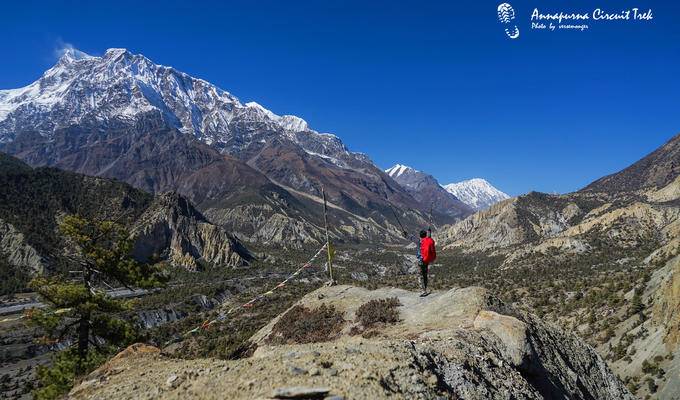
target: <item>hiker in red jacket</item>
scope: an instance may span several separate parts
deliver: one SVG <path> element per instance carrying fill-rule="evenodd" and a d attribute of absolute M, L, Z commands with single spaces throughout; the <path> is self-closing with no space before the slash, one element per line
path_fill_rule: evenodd
<path fill-rule="evenodd" d="M 421 274 L 421 283 L 423 290 L 421 297 L 427 296 L 429 294 L 427 290 L 428 280 L 429 265 L 435 261 L 436 257 L 435 243 L 431 236 L 431 230 L 426 231 L 422 230 L 419 235 L 420 237 L 420 243 L 417 256 Z"/>

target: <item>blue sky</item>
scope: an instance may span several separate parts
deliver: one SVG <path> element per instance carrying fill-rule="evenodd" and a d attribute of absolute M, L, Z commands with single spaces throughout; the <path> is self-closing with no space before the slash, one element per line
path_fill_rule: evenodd
<path fill-rule="evenodd" d="M 680 132 L 680 27 L 678 2 L 610 0 L 590 1 L 510 1 L 517 12 L 520 39 L 508 40 L 496 18 L 497 1 L 469 1 L 464 6 L 452 1 L 241 1 L 217 2 L 129 1 L 91 2 L 13 2 L 4 4 L 0 22 L 0 88 L 16 88 L 30 83 L 55 62 L 55 51 L 67 43 L 96 56 L 111 47 L 123 47 L 217 84 L 245 101 L 256 101 L 279 114 L 294 114 L 305 118 L 314 129 L 339 135 L 352 150 L 366 152 L 382 168 L 400 162 L 431 173 L 443 183 L 481 176 L 512 195 L 529 191 L 566 192 L 578 189 L 598 177 L 622 169 Z M 595 23 L 585 32 L 565 31 L 547 32 L 531 30 L 529 16 L 536 6 L 542 11 L 591 11 L 596 7 L 616 11 L 632 7 L 653 8 L 654 20 L 644 23 L 621 22 Z"/>

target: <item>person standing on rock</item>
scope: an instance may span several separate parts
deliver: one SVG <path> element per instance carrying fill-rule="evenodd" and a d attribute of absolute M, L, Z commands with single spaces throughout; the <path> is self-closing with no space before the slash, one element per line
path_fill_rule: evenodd
<path fill-rule="evenodd" d="M 429 293 L 427 289 L 428 283 L 428 279 L 429 265 L 436 260 L 436 256 L 435 242 L 431 237 L 431 231 L 422 230 L 419 235 L 420 237 L 420 243 L 417 256 L 421 275 L 421 284 L 423 291 L 421 297 L 427 296 Z"/>

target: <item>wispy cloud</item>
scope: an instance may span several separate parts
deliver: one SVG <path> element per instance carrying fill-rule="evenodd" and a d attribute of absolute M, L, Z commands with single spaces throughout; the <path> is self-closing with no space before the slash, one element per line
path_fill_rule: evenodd
<path fill-rule="evenodd" d="M 53 53 L 54 59 L 60 59 L 65 53 L 69 52 L 75 56 L 76 58 L 89 57 L 89 55 L 79 50 L 71 43 L 65 42 L 59 37 L 56 42 L 55 47 Z"/>

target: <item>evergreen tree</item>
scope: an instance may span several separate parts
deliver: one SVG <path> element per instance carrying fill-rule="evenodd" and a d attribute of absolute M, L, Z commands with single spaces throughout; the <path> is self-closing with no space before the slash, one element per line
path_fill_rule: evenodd
<path fill-rule="evenodd" d="M 30 322 L 43 330 L 45 343 L 55 343 L 71 337 L 75 345 L 55 357 L 53 368 L 42 368 L 37 371 L 44 387 L 36 392 L 37 398 L 53 398 L 65 392 L 70 386 L 77 375 L 86 373 L 97 366 L 106 356 L 121 346 L 128 344 L 135 339 L 136 333 L 132 325 L 117 316 L 121 312 L 129 310 L 132 302 L 111 298 L 100 284 L 121 285 L 126 287 L 149 288 L 163 284 L 164 279 L 160 265 L 136 262 L 130 255 L 134 241 L 124 227 L 113 221 L 92 221 L 76 216 L 66 216 L 60 227 L 60 232 L 64 235 L 67 245 L 67 256 L 77 274 L 69 279 L 61 276 L 35 278 L 30 285 L 40 296 L 47 308 L 30 310 L 27 315 Z"/>
<path fill-rule="evenodd" d="M 641 314 L 644 310 L 644 305 L 642 301 L 641 294 L 641 292 L 637 287 L 634 292 L 634 294 L 631 301 L 631 308 L 630 310 L 632 315 L 637 314 Z"/>

